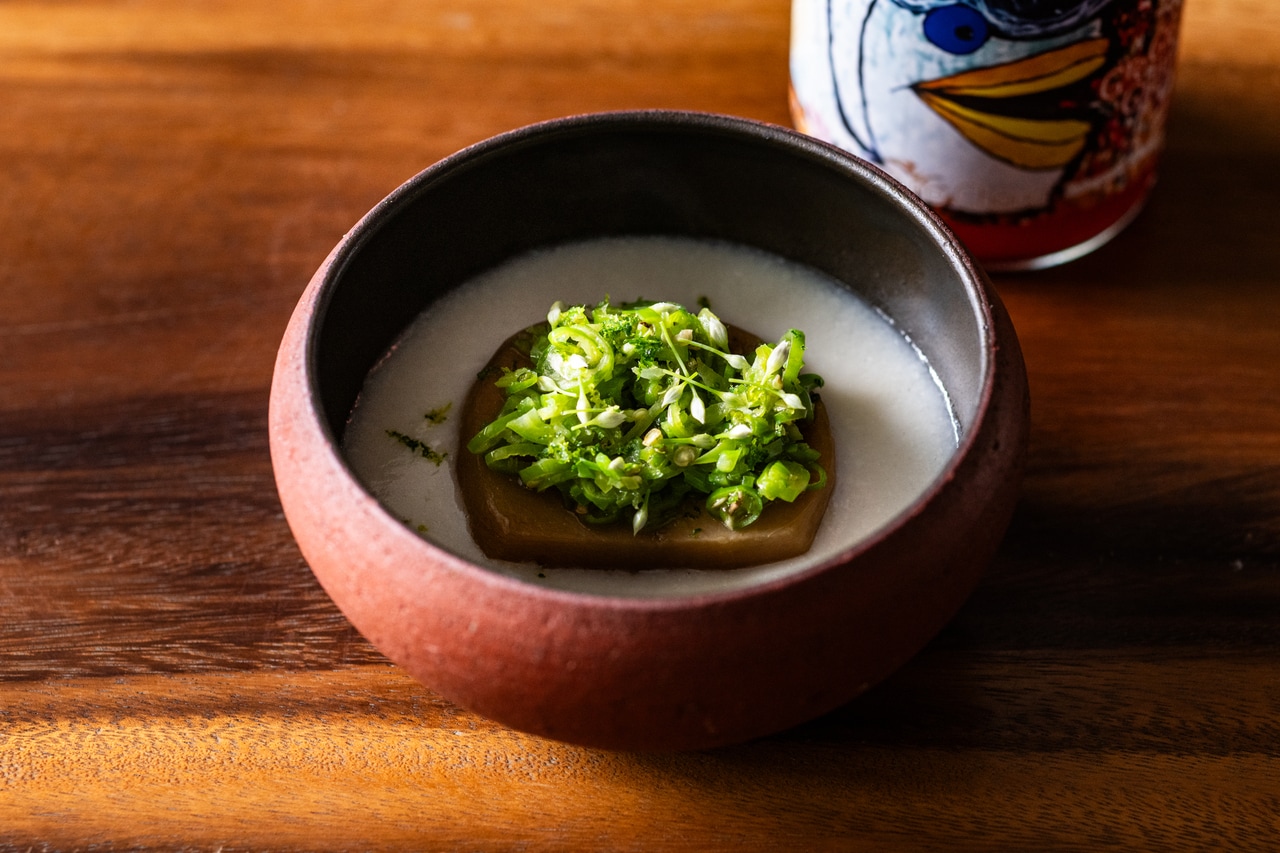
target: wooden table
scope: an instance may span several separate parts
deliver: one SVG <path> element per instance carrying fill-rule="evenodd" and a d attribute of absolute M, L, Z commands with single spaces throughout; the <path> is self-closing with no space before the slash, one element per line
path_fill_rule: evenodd
<path fill-rule="evenodd" d="M 609 108 L 674 107 L 726 112 L 787 124 L 787 0 L 372 0 L 368 2 L 11 0 L 0 5 L 0 849 L 457 849 L 1264 850 L 1280 846 L 1280 7 L 1272 0 L 1187 0 L 1177 98 L 1161 185 L 1136 225 L 1100 253 L 1053 272 L 996 279 L 1024 344 L 1035 404 L 1026 490 L 1005 545 L 982 585 L 954 622 L 912 663 L 862 699 L 811 724 L 744 746 L 701 754 L 611 755 L 510 732 L 449 704 L 390 665 L 343 620 L 303 564 L 279 510 L 266 448 L 266 403 L 275 347 L 304 282 L 348 226 L 403 179 L 463 145 L 538 119 Z"/>

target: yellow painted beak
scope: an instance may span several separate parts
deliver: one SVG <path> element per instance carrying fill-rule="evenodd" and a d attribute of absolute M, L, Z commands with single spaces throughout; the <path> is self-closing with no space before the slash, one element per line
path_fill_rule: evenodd
<path fill-rule="evenodd" d="M 1020 167 L 1032 170 L 1062 168 L 1083 149 L 1090 127 L 1088 122 L 1072 118 L 1027 118 L 1003 114 L 999 108 L 1002 101 L 1053 91 L 1083 80 L 1104 64 L 1108 43 L 1107 39 L 1093 39 L 1031 56 L 1014 62 L 981 68 L 915 84 L 912 88 L 924 103 L 973 143 L 995 157 Z"/>

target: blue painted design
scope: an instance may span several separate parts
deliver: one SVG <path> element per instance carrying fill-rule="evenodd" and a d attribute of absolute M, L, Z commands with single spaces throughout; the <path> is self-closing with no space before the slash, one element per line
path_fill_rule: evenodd
<path fill-rule="evenodd" d="M 933 9 L 926 14 L 923 21 L 924 34 L 928 41 L 940 49 L 955 55 L 967 55 L 979 49 L 991 35 L 986 19 L 972 7 L 958 3 Z"/>

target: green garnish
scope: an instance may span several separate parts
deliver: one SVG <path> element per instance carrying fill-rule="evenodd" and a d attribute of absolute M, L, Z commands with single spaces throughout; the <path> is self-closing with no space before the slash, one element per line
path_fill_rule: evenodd
<path fill-rule="evenodd" d="M 729 352 L 728 329 L 706 305 L 696 315 L 673 303 L 637 302 L 613 308 L 607 299 L 596 306 L 551 306 L 546 323 L 531 328 L 533 368 L 504 369 L 495 384 L 507 393 L 501 413 L 466 445 L 492 469 L 517 475 L 525 486 L 540 491 L 555 487 L 586 522 L 607 523 L 630 517 L 634 532 L 670 519 L 689 494 L 705 495 L 705 509 L 733 531 L 753 523 L 770 500 L 794 501 L 804 490 L 822 487 L 827 479 L 814 450 L 805 443 L 797 424 L 813 418 L 813 391 L 823 384 L 819 375 L 802 373 L 806 337 L 798 330 L 789 330 L 775 345 L 759 344 L 751 357 Z"/>
<path fill-rule="evenodd" d="M 427 412 L 424 415 L 424 419 L 433 425 L 438 425 L 444 422 L 447 418 L 449 410 L 451 409 L 452 403 L 447 403 L 442 406 Z"/>
<path fill-rule="evenodd" d="M 396 440 L 415 453 L 439 465 L 443 462 L 445 455 L 435 450 L 424 442 L 398 431 L 390 429 L 386 431 L 387 435 Z"/>

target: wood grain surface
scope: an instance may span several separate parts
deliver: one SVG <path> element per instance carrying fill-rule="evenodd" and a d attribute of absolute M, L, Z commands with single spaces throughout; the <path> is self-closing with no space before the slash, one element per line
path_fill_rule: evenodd
<path fill-rule="evenodd" d="M 1033 396 L 1033 438 L 1025 491 L 1007 541 L 974 598 L 926 651 L 867 696 L 815 722 L 755 743 L 701 754 L 635 755 L 582 750 L 509 731 L 450 705 L 385 662 L 334 609 L 301 560 L 278 508 L 267 451 L 266 402 L 275 348 L 301 288 L 345 229 L 405 178 L 464 145 L 535 120 L 599 109 L 679 106 L 787 123 L 787 0 L 505 0 L 202 2 L 17 0 L 0 4 L 0 753 L 0 850 L 754 849 L 949 850 L 1280 850 L 1280 5 L 1268 0 L 1187 0 L 1175 108 L 1160 186 L 1136 224 L 1103 251 L 1058 270 L 996 279 L 1025 349 Z"/>

